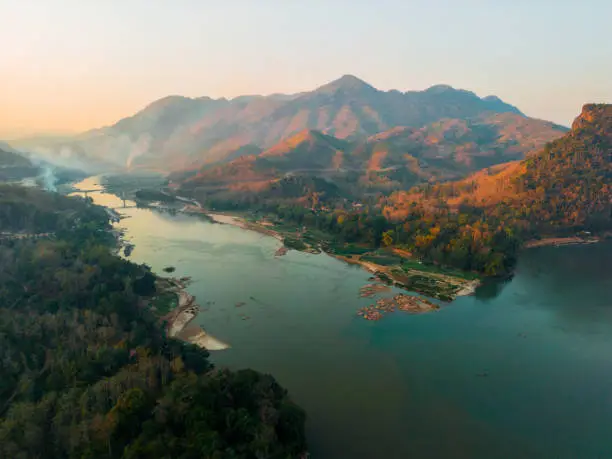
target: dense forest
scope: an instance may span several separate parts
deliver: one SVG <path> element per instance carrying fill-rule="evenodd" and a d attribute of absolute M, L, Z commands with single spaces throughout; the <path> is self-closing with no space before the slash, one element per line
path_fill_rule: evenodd
<path fill-rule="evenodd" d="M 213 368 L 205 350 L 166 337 L 158 318 L 147 305 L 155 289 L 155 278 L 147 267 L 136 265 L 112 254 L 107 213 L 84 198 L 69 198 L 37 190 L 5 186 L 0 188 L 0 415 L 0 457 L 16 459 L 43 458 L 183 458 L 300 458 L 305 452 L 304 415 L 272 377 L 248 370 L 234 372 Z"/>
<path fill-rule="evenodd" d="M 207 205 L 224 210 L 250 210 L 260 213 L 274 215 L 284 221 L 319 229 L 329 234 L 334 244 L 359 243 L 370 246 L 396 246 L 406 249 L 422 260 L 494 276 L 508 275 L 514 267 L 519 249 L 526 240 L 546 236 L 569 236 L 582 231 L 597 232 L 612 229 L 612 105 L 586 105 L 569 133 L 523 161 L 500 167 L 498 171 L 482 171 L 475 176 L 461 181 L 424 186 L 408 191 L 362 198 L 362 202 L 349 201 L 333 190 L 333 185 L 313 187 L 313 179 L 293 176 L 292 194 L 282 193 L 287 179 L 276 185 L 276 194 L 269 192 L 255 196 L 246 194 L 244 200 L 208 198 L 204 192 L 198 198 Z"/>

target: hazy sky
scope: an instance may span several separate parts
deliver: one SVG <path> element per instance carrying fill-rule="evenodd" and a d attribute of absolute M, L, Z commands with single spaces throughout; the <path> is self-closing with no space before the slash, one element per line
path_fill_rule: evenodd
<path fill-rule="evenodd" d="M 495 94 L 532 116 L 569 124 L 584 102 L 612 102 L 612 0 L 420 0 L 37 0 L 0 0 L 0 136 L 8 137 L 36 131 L 77 131 L 108 124 L 135 112 L 153 100 L 173 93 L 191 96 L 232 97 L 243 94 L 301 91 L 311 89 L 346 73 L 355 74 L 380 89 L 423 89 L 439 82 L 471 90 L 481 96 Z"/>

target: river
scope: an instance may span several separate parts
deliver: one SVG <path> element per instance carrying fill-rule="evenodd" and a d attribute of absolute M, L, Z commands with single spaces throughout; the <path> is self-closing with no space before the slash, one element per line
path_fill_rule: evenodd
<path fill-rule="evenodd" d="M 127 217 L 117 224 L 135 246 L 130 260 L 150 265 L 155 272 L 174 265 L 177 276 L 191 276 L 194 282 L 188 287 L 204 310 L 197 319 L 206 331 L 233 346 L 229 350 L 210 353 L 214 364 L 234 368 L 248 367 L 273 374 L 308 413 L 307 433 L 313 459 L 496 458 L 612 458 L 612 243 L 558 248 L 547 247 L 527 251 L 521 256 L 513 281 L 481 287 L 474 296 L 460 298 L 437 311 L 419 316 L 394 312 L 374 323 L 356 317 L 357 309 L 373 301 L 359 297 L 359 288 L 368 282 L 369 273 L 326 256 L 291 251 L 285 257 L 273 257 L 280 243 L 275 239 L 235 227 L 209 223 L 197 217 L 167 214 L 145 209 L 117 209 Z M 90 193 L 96 204 L 119 207 L 123 202 L 111 194 Z M 80 183 L 81 189 L 94 189 L 97 185 L 95 177 Z"/>

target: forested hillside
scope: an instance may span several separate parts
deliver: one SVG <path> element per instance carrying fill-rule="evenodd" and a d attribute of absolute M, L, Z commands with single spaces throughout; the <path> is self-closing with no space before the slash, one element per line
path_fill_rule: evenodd
<path fill-rule="evenodd" d="M 585 105 L 581 114 L 575 121 L 570 132 L 561 138 L 550 143 L 538 153 L 521 162 L 498 167 L 489 171 L 483 171 L 462 181 L 425 187 L 408 192 L 395 193 L 387 202 L 386 211 L 391 218 L 400 218 L 415 201 L 428 208 L 448 206 L 457 209 L 462 206 L 476 207 L 509 220 L 515 225 L 546 233 L 554 233 L 559 231 L 596 230 L 606 228 L 611 224 L 612 146 L 612 105 Z"/>
<path fill-rule="evenodd" d="M 483 257 L 488 260 L 484 270 L 489 273 L 502 272 L 512 267 L 518 246 L 525 240 L 545 236 L 573 235 L 580 231 L 597 232 L 612 229 L 612 105 L 585 105 L 568 134 L 546 146 L 543 150 L 521 162 L 500 167 L 491 174 L 484 171 L 469 179 L 459 182 L 429 186 L 409 192 L 399 192 L 381 201 L 382 210 L 388 221 L 404 225 L 420 214 L 427 224 L 410 239 L 410 245 L 432 258 L 452 261 L 458 253 L 458 264 L 463 258 L 466 267 L 479 270 L 478 258 Z M 449 229 L 447 221 L 456 222 Z"/>
<path fill-rule="evenodd" d="M 150 298 L 155 292 L 155 279 L 146 266 L 138 266 L 111 254 L 106 211 L 80 198 L 67 198 L 33 189 L 2 187 L 0 191 L 0 377 L 0 458 L 60 458 L 299 458 L 305 450 L 303 411 L 289 400 L 285 391 L 271 377 L 248 370 L 233 372 L 213 368 L 204 350 L 166 337 L 158 318 L 149 307 Z"/>
<path fill-rule="evenodd" d="M 182 192 L 208 200 L 231 199 L 238 201 L 260 199 L 272 185 L 289 174 L 310 179 L 314 177 L 332 182 L 343 191 L 343 196 L 359 199 L 378 193 L 388 193 L 398 190 L 406 190 L 418 184 L 460 179 L 481 168 L 523 158 L 562 134 L 564 129 L 551 123 L 529 119 L 514 113 L 503 113 L 472 120 L 445 119 L 419 128 L 397 127 L 359 141 L 345 141 L 318 131 L 304 130 L 283 140 L 269 149 L 240 157 L 227 163 L 208 165 L 195 170 L 172 173 L 169 178 Z"/>
<path fill-rule="evenodd" d="M 288 201 L 273 199 L 268 195 L 261 199 L 251 199 L 246 207 L 277 216 L 283 220 L 318 229 L 328 234 L 335 244 L 360 243 L 370 247 L 385 246 L 401 247 L 423 261 L 456 267 L 493 276 L 509 274 L 513 269 L 518 251 L 526 240 L 548 236 L 569 236 L 581 231 L 596 232 L 612 229 L 612 105 L 585 105 L 569 133 L 522 161 L 484 170 L 465 180 L 434 185 L 426 185 L 380 197 L 376 203 L 348 205 L 341 194 L 323 190 L 316 194 L 304 187 L 308 199 Z M 238 200 L 215 201 L 216 205 L 230 209 Z"/>

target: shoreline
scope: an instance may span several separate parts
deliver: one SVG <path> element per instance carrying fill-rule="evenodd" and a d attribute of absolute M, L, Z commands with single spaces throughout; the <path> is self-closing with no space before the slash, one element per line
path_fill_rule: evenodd
<path fill-rule="evenodd" d="M 402 275 L 408 277 L 413 272 L 438 282 L 443 282 L 455 289 L 455 291 L 449 294 L 449 298 L 444 298 L 439 295 L 437 296 L 430 291 L 426 291 L 405 285 L 405 280 L 401 279 L 393 272 L 393 268 L 398 266 L 387 266 L 379 265 L 375 263 L 361 260 L 359 255 L 348 256 L 325 252 L 330 256 L 348 264 L 357 265 L 369 272 L 373 274 L 375 278 L 387 284 L 407 291 L 420 293 L 420 294 L 441 300 L 450 302 L 461 296 L 468 296 L 474 294 L 475 290 L 481 283 L 480 279 L 469 280 L 451 276 L 446 274 L 414 270 L 410 270 Z"/>
<path fill-rule="evenodd" d="M 299 238 L 294 241 L 303 247 L 296 247 L 292 242 L 294 238 L 274 229 L 274 225 L 264 220 L 255 222 L 247 220 L 244 216 L 226 212 L 217 212 L 206 209 L 196 200 L 186 198 L 181 196 L 172 196 L 184 204 L 178 211 L 185 214 L 202 215 L 214 223 L 230 225 L 246 230 L 272 237 L 282 244 L 276 251 L 274 257 L 284 256 L 289 250 L 296 250 L 308 253 L 324 253 L 347 264 L 357 264 L 385 283 L 410 292 L 416 292 L 443 301 L 451 302 L 458 297 L 472 295 L 480 284 L 480 280 L 471 280 L 448 274 L 415 269 L 408 269 L 400 274 L 396 271 L 401 270 L 401 265 L 391 266 L 385 266 L 362 260 L 357 256 L 342 256 L 322 249 L 320 245 L 316 246 Z M 172 331 L 177 337 L 184 330 L 190 329 L 183 334 L 193 341 L 195 336 L 200 336 L 196 341 L 204 341 L 205 332 L 198 333 L 188 326 L 198 312 L 190 312 L 186 306 L 182 316 L 176 316 L 176 321 L 181 331 Z M 412 254 L 400 248 L 393 248 L 393 253 L 403 258 L 410 258 Z M 431 285 L 423 285 L 423 277 Z"/>
<path fill-rule="evenodd" d="M 229 225 L 239 227 L 239 228 L 256 232 L 272 237 L 283 243 L 285 238 L 278 232 L 268 227 L 265 227 L 256 223 L 248 222 L 244 217 L 222 213 L 210 212 L 202 211 L 207 215 L 216 223 Z"/>
<path fill-rule="evenodd" d="M 376 277 L 380 276 L 380 280 L 401 289 L 411 292 L 416 292 L 440 300 L 450 302 L 461 296 L 473 295 L 477 287 L 481 284 L 481 280 L 470 280 L 441 273 L 436 273 L 411 269 L 402 276 L 406 279 L 399 279 L 392 271 L 393 266 L 385 266 L 370 262 L 361 260 L 359 256 L 344 256 L 321 250 L 324 253 L 345 263 L 358 265 L 363 269 L 371 273 Z M 275 256 L 283 255 L 291 248 L 286 246 L 284 236 L 279 232 L 255 223 L 247 222 L 244 217 L 224 213 L 208 212 L 200 206 L 196 212 L 205 214 L 215 222 L 221 224 L 227 224 L 273 237 L 284 245 L 276 252 Z M 438 292 L 433 289 L 420 289 L 406 284 L 410 279 L 411 274 L 428 278 L 443 285 L 447 289 L 452 291 L 447 293 Z M 399 249 L 394 249 L 394 253 L 404 257 L 409 253 Z M 305 252 L 311 253 L 307 249 Z"/>
<path fill-rule="evenodd" d="M 535 239 L 527 241 L 524 245 L 524 248 L 528 249 L 533 248 L 549 246 L 560 246 L 577 245 L 592 244 L 597 243 L 601 241 L 601 239 L 597 237 L 584 238 L 576 236 L 570 237 L 554 237 L 539 239 Z"/>
<path fill-rule="evenodd" d="M 209 334 L 199 325 L 190 324 L 198 315 L 200 311 L 200 307 L 195 301 L 195 297 L 185 290 L 186 286 L 183 282 L 173 278 L 162 278 L 158 277 L 158 280 L 162 280 L 168 283 L 168 291 L 176 294 L 178 299 L 178 305 L 168 313 L 161 318 L 166 321 L 166 329 L 169 337 L 175 338 L 198 346 L 210 351 L 224 350 L 230 348 L 228 344 L 216 338 Z"/>
<path fill-rule="evenodd" d="M 157 283 L 164 284 L 156 286 L 177 296 L 177 306 L 160 318 L 167 322 L 165 326 L 168 336 L 190 343 L 210 351 L 222 350 L 230 348 L 229 344 L 225 343 L 209 334 L 200 326 L 191 324 L 200 312 L 200 307 L 195 301 L 195 297 L 187 292 L 185 281 L 174 278 L 167 278 L 156 275 Z M 133 245 L 124 239 L 124 230 L 114 227 L 109 230 L 115 241 L 113 253 L 120 255 L 123 250 L 125 258 L 129 256 L 127 250 L 131 251 Z M 205 213 L 198 202 L 181 197 L 176 198 L 186 204 L 182 210 L 189 212 L 186 208 L 191 207 L 198 213 Z M 122 216 L 118 211 L 102 205 L 113 225 L 121 221 Z M 81 189 L 77 188 L 72 184 L 70 194 L 82 193 Z M 100 191 L 108 191 L 105 185 L 100 185 Z"/>

